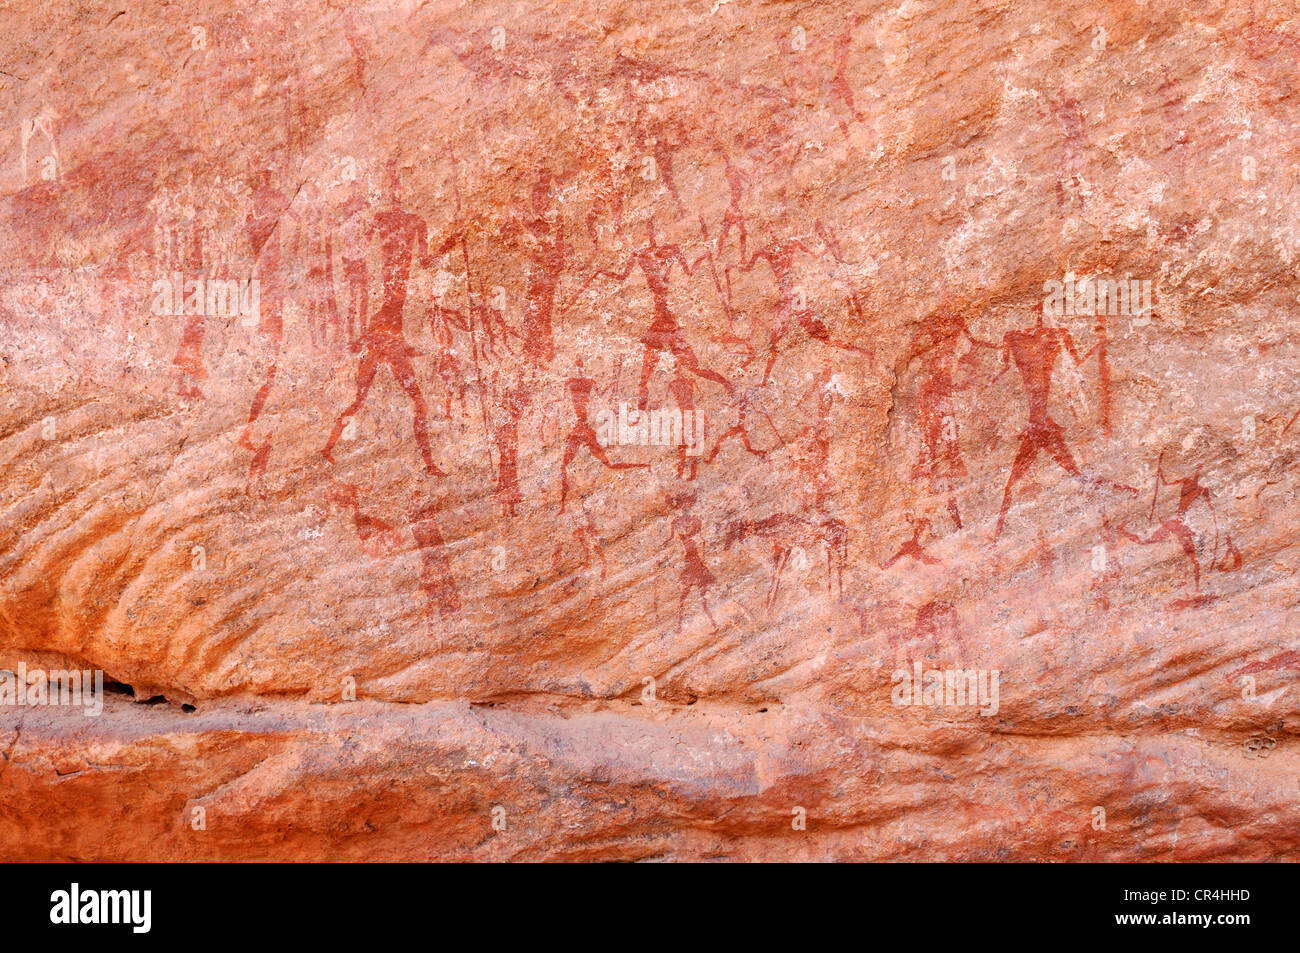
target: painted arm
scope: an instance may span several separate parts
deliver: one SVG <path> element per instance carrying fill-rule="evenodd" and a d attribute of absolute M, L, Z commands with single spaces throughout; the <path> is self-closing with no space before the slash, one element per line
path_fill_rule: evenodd
<path fill-rule="evenodd" d="M 993 379 L 995 381 L 1000 378 L 1010 366 L 1010 343 L 1004 336 L 1004 341 L 1001 349 L 1000 362 L 1000 369 Z"/>
<path fill-rule="evenodd" d="M 778 438 L 778 442 L 783 448 L 787 445 L 779 429 L 768 413 L 761 406 L 756 409 L 767 421 Z"/>
<path fill-rule="evenodd" d="M 677 261 L 681 266 L 687 276 L 691 276 L 692 270 L 679 246 L 673 244 L 670 248 L 671 259 Z"/>
<path fill-rule="evenodd" d="M 1076 365 L 1081 365 L 1085 358 L 1080 358 L 1074 341 L 1068 329 L 1061 332 L 1061 340 L 1074 361 Z M 1089 355 L 1093 352 L 1089 351 Z"/>
<path fill-rule="evenodd" d="M 744 263 L 740 266 L 742 271 L 748 272 L 753 270 L 757 262 L 761 257 L 768 261 L 769 267 L 773 267 L 773 271 L 776 271 L 772 264 L 772 255 L 768 248 L 763 248 L 753 254 L 747 263 Z"/>
<path fill-rule="evenodd" d="M 445 317 L 448 323 L 454 327 L 461 330 L 467 330 L 468 324 L 465 315 L 459 310 L 443 306 L 436 302 L 431 306 L 430 315 L 431 331 L 433 326 L 433 315 L 440 314 Z"/>
<path fill-rule="evenodd" d="M 970 331 L 963 320 L 962 333 L 973 346 L 982 347 L 992 350 L 998 350 L 998 344 L 975 337 Z"/>
<path fill-rule="evenodd" d="M 612 271 L 600 269 L 594 275 L 607 277 L 619 282 L 625 281 L 631 273 L 635 265 L 635 256 L 630 256 L 622 272 L 618 274 Z"/>
<path fill-rule="evenodd" d="M 430 267 L 433 262 L 447 254 L 462 238 L 466 230 L 462 226 L 448 234 L 440 245 L 430 253 L 423 228 L 418 239 L 422 255 L 420 260 L 423 267 Z"/>
<path fill-rule="evenodd" d="M 1155 509 L 1157 504 L 1160 486 L 1164 482 L 1162 470 L 1163 456 L 1163 451 L 1158 457 L 1156 479 L 1153 488 L 1153 497 L 1148 522 L 1153 521 Z"/>

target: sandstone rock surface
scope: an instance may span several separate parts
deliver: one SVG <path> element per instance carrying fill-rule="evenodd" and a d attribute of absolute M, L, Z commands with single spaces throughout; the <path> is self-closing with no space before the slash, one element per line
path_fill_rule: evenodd
<path fill-rule="evenodd" d="M 63 0 L 0 12 L 0 637 L 0 669 L 103 670 L 108 683 L 98 718 L 74 706 L 0 704 L 0 859 L 9 860 L 882 860 L 1293 860 L 1300 856 L 1300 634 L 1300 392 L 1300 16 L 1288 2 L 780 3 L 205 2 L 130 7 Z M 899 692 L 932 671 L 970 673 L 977 703 Z"/>

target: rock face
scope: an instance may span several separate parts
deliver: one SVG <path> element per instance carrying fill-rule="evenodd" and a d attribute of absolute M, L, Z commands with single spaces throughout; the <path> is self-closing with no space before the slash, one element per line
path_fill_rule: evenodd
<path fill-rule="evenodd" d="M 1300 20 L 1288 3 L 780 3 L 227 2 L 160 7 L 20 3 L 0 14 L 0 104 L 9 133 L 0 158 L 0 665 L 1 860 L 1299 859 L 1300 317 Z M 41 685 L 41 671 L 103 671 L 99 716 Z"/>

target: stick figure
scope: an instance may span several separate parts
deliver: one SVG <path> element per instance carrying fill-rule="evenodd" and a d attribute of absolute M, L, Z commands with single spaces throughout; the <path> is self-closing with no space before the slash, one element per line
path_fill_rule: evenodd
<path fill-rule="evenodd" d="M 769 340 L 769 354 L 762 381 L 763 386 L 767 384 L 777 357 L 779 344 L 789 330 L 792 322 L 803 329 L 810 337 L 832 347 L 846 351 L 865 352 L 863 348 L 832 337 L 826 326 L 799 298 L 799 293 L 791 282 L 795 253 L 815 254 L 798 239 L 773 239 L 741 266 L 743 271 L 752 271 L 760 258 L 767 261 L 777 286 L 779 295 L 776 317 Z"/>

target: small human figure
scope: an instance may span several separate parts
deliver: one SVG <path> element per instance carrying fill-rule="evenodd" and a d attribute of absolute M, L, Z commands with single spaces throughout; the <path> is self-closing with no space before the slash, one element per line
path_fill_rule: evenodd
<path fill-rule="evenodd" d="M 668 500 L 670 506 L 679 512 L 670 525 L 669 543 L 675 538 L 682 544 L 683 564 L 679 579 L 680 594 L 677 632 L 681 632 L 683 626 L 686 601 L 691 592 L 698 589 L 700 602 L 715 634 L 719 629 L 708 605 L 707 592 L 716 584 L 716 578 L 707 567 L 701 555 L 698 538 L 703 528 L 702 521 L 690 512 L 697 498 L 692 494 L 671 495 Z"/>
<path fill-rule="evenodd" d="M 1175 480 L 1166 480 L 1163 471 L 1163 455 L 1158 459 L 1156 479 L 1151 512 L 1153 517 L 1161 486 L 1177 486 L 1179 490 L 1179 501 L 1174 515 L 1162 521 L 1154 532 L 1145 539 L 1137 541 L 1144 545 L 1150 545 L 1172 538 L 1178 542 L 1191 565 L 1194 579 L 1194 591 L 1200 593 L 1200 567 L 1197 551 L 1196 535 L 1187 522 L 1189 511 L 1196 502 L 1203 501 L 1210 512 L 1217 530 L 1217 520 L 1209 489 L 1200 483 L 1202 466 L 1198 464 L 1191 476 Z"/>
<path fill-rule="evenodd" d="M 891 558 L 881 565 L 881 569 L 888 569 L 907 556 L 925 565 L 939 565 L 940 561 L 929 554 L 922 546 L 920 541 L 923 535 L 929 532 L 931 527 L 930 519 L 924 518 L 914 520 L 909 515 L 908 520 L 913 526 L 913 534 L 911 538 L 903 542 L 899 549 Z"/>
<path fill-rule="evenodd" d="M 785 442 L 774 422 L 758 401 L 764 389 L 760 386 L 755 386 L 738 393 L 734 401 L 736 412 L 736 422 L 720 436 L 705 461 L 710 464 L 721 450 L 724 443 L 730 439 L 739 438 L 745 451 L 766 461 L 770 451 L 755 447 L 750 440 L 750 417 L 755 413 L 767 421 L 768 428 L 776 435 L 779 445 L 785 447 Z"/>
<path fill-rule="evenodd" d="M 566 438 L 561 470 L 561 513 L 565 512 L 568 488 L 567 469 L 581 448 L 585 447 L 595 459 L 609 469 L 624 469 L 649 468 L 649 463 L 612 462 L 598 440 L 596 432 L 590 421 L 590 406 L 593 393 L 602 393 L 608 388 L 598 388 L 596 380 L 585 376 L 583 361 L 578 358 L 575 375 L 566 381 L 575 421 Z"/>
<path fill-rule="evenodd" d="M 776 315 L 768 343 L 769 354 L 762 381 L 763 385 L 767 385 L 778 354 L 778 345 L 793 325 L 802 328 L 811 338 L 836 349 L 864 353 L 866 349 L 833 337 L 824 323 L 801 301 L 792 279 L 795 255 L 800 252 L 810 255 L 814 254 L 804 243 L 796 239 L 774 239 L 754 253 L 740 268 L 744 271 L 752 271 L 760 259 L 767 260 L 777 286 L 779 297 Z"/>

